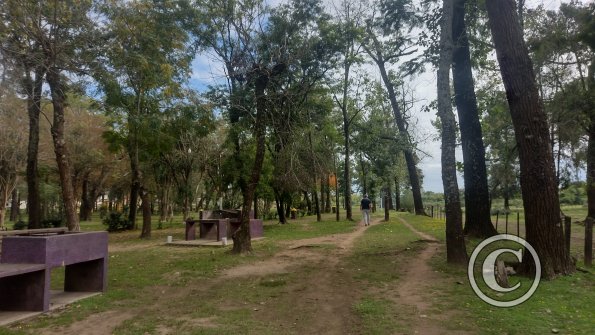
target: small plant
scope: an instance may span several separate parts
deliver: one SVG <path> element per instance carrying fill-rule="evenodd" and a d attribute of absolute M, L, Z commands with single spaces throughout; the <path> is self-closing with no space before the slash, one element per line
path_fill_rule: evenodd
<path fill-rule="evenodd" d="M 108 210 L 108 206 L 106 205 L 101 205 L 99 209 L 99 216 L 102 220 L 106 218 L 109 212 Z"/>
<path fill-rule="evenodd" d="M 132 225 L 127 218 L 123 214 L 125 213 L 119 212 L 110 212 L 107 217 L 103 218 L 103 224 L 107 226 L 107 231 L 112 232 L 128 230 L 132 229 Z"/>
<path fill-rule="evenodd" d="M 28 226 L 29 225 L 25 222 L 20 220 L 16 222 L 15 222 L 13 226 L 13 229 L 16 230 L 23 230 L 27 228 Z"/>
<path fill-rule="evenodd" d="M 44 228 L 53 228 L 62 227 L 64 224 L 64 220 L 63 222 L 62 218 L 49 218 L 51 219 L 46 219 L 41 221 L 41 227 Z"/>

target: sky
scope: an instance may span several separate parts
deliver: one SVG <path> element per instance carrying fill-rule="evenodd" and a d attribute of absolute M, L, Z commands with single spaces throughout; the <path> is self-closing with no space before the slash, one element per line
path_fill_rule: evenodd
<path fill-rule="evenodd" d="M 436 131 L 430 121 L 437 119 L 435 112 L 421 112 L 422 107 L 435 99 L 436 95 L 436 79 L 435 72 L 429 71 L 412 79 L 410 84 L 414 91 L 414 96 L 418 101 L 412 111 L 413 116 L 411 122 L 415 124 L 417 133 L 418 144 L 421 161 L 419 165 L 423 173 L 423 191 L 443 192 L 441 173 L 440 152 L 440 142 L 435 140 Z M 208 85 L 225 82 L 225 74 L 221 65 L 212 55 L 202 53 L 192 62 L 192 73 L 189 85 L 199 91 L 204 91 Z M 557 9 L 560 4 L 560 0 L 526 0 L 526 6 L 531 8 L 542 4 L 547 9 Z M 371 77 L 381 81 L 380 74 L 374 65 L 366 68 Z M 459 147 L 457 151 L 457 160 L 462 162 L 462 154 Z M 463 177 L 459 174 L 459 188 L 464 188 Z M 283 0 L 270 0 L 269 4 L 274 6 Z"/>

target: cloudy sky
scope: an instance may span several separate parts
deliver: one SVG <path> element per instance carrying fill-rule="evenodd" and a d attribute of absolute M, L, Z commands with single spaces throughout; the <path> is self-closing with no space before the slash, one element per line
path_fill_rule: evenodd
<path fill-rule="evenodd" d="M 427 72 L 413 79 L 410 84 L 414 91 L 414 95 L 418 102 L 413 110 L 413 118 L 412 122 L 416 124 L 417 136 L 420 150 L 427 155 L 419 154 L 423 157 L 420 166 L 423 172 L 424 177 L 423 182 L 423 187 L 425 191 L 442 192 L 443 188 L 442 186 L 440 156 L 440 143 L 433 140 L 435 136 L 431 136 L 436 132 L 430 122 L 436 118 L 435 112 L 421 112 L 421 108 L 436 98 L 436 77 L 434 72 Z M 193 62 L 193 72 L 190 81 L 190 85 L 197 90 L 202 91 L 209 85 L 216 83 L 223 83 L 225 79 L 225 75 L 220 63 L 213 57 L 207 54 L 201 54 Z M 527 7 L 534 7 L 541 4 L 548 9 L 554 9 L 558 8 L 560 4 L 560 0 L 526 0 Z M 380 81 L 381 79 L 378 70 L 373 66 L 366 67 L 370 75 Z M 270 0 L 271 5 L 277 4 L 283 0 Z M 462 161 L 462 156 L 459 149 L 457 155 L 457 160 Z M 461 177 L 459 180 L 459 186 L 461 189 L 464 185 Z"/>

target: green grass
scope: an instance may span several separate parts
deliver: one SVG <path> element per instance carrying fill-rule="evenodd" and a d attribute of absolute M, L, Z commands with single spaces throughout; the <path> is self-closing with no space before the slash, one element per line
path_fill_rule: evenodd
<path fill-rule="evenodd" d="M 110 234 L 110 248 L 107 293 L 75 303 L 61 312 L 39 317 L 7 328 L 0 327 L 0 334 L 38 334 L 42 328 L 54 329 L 102 312 L 121 313 L 135 312 L 114 330 L 114 334 L 157 334 L 164 333 L 195 334 L 300 334 L 299 325 L 320 312 L 315 303 L 302 305 L 299 314 L 292 298 L 305 292 L 326 269 L 324 264 L 306 264 L 285 273 L 226 280 L 218 276 L 225 270 L 236 266 L 262 263 L 283 248 L 284 241 L 345 233 L 355 230 L 358 222 L 334 221 L 334 214 L 323 216 L 323 222 L 316 222 L 314 217 L 298 218 L 283 226 L 272 221 L 265 223 L 265 239 L 254 243 L 252 255 L 240 256 L 230 254 L 229 249 L 167 247 L 161 244 L 169 234 L 180 240 L 184 235 L 184 225 L 180 222 L 154 230 L 150 240 L 139 240 L 140 231 Z M 542 283 L 534 296 L 524 304 L 511 309 L 502 309 L 489 306 L 475 296 L 467 282 L 465 270 L 445 265 L 445 255 L 441 252 L 431 260 L 431 266 L 446 279 L 431 289 L 431 294 L 438 297 L 433 313 L 451 310 L 457 311 L 444 328 L 454 334 L 461 330 L 470 330 L 482 334 L 548 334 L 555 327 L 562 334 L 591 334 L 594 318 L 595 274 L 578 273 Z M 351 284 L 358 288 L 358 292 L 349 292 L 354 297 L 353 304 L 347 304 L 353 314 L 356 333 L 369 334 L 410 333 L 410 324 L 413 312 L 402 308 L 395 293 L 405 266 L 413 261 L 425 244 L 399 221 L 395 212 L 391 212 L 391 221 L 370 226 L 355 243 L 352 253 L 341 260 L 335 285 Z M 444 241 L 444 221 L 398 213 L 417 229 Z M 63 268 L 52 272 L 52 286 L 57 289 L 63 280 Z M 313 245 L 312 252 L 336 252 L 336 245 Z M 83 230 L 105 229 L 98 221 L 82 224 Z M 273 309 L 274 320 L 260 314 L 266 308 Z M 215 316 L 206 326 L 197 321 Z M 467 244 L 470 249 L 480 241 L 472 240 Z M 359 220 L 359 212 L 354 209 L 354 219 Z M 372 218 L 383 217 L 380 210 Z M 580 207 L 575 214 L 580 217 Z"/>
<path fill-rule="evenodd" d="M 397 321 L 394 305 L 391 301 L 376 297 L 366 296 L 353 306 L 354 310 L 361 318 L 363 325 L 363 333 L 368 334 L 393 334 L 397 330 L 404 330 L 404 326 Z"/>
<path fill-rule="evenodd" d="M 445 253 L 440 253 L 430 261 L 432 266 L 449 278 L 452 285 L 436 288 L 443 292 L 442 297 L 443 308 L 454 309 L 462 312 L 452 323 L 464 323 L 471 324 L 476 329 L 481 329 L 481 334 L 545 334 L 552 333 L 552 329 L 558 329 L 560 334 L 593 334 L 595 315 L 593 304 L 595 300 L 595 275 L 593 269 L 588 273 L 576 272 L 569 276 L 565 276 L 549 281 L 542 281 L 534 295 L 527 302 L 512 308 L 499 308 L 489 305 L 478 298 L 472 290 L 468 282 L 466 269 L 449 266 L 445 263 Z M 407 214 L 403 214 L 407 221 L 411 223 L 416 229 L 429 233 L 444 240 L 444 230 L 439 228 L 439 224 L 434 220 Z M 479 240 L 472 240 L 468 242 L 468 254 L 478 244 Z M 514 281 L 520 280 L 523 285 L 529 285 L 529 279 L 515 277 Z M 456 284 L 458 281 L 464 285 Z"/>
<path fill-rule="evenodd" d="M 264 234 L 267 239 L 278 240 L 288 240 L 312 238 L 328 235 L 344 233 L 348 233 L 356 229 L 357 221 L 336 221 L 328 214 L 324 216 L 324 221 L 318 222 L 315 221 L 315 217 L 309 217 L 292 220 L 288 220 L 289 223 L 285 224 L 279 224 L 273 221 L 266 222 L 264 225 Z"/>
<path fill-rule="evenodd" d="M 268 323 L 247 319 L 246 315 L 252 314 L 253 310 L 249 308 L 234 308 L 230 310 L 215 310 L 225 300 L 255 304 L 262 302 L 262 297 L 281 296 L 289 281 L 299 282 L 300 276 L 307 274 L 307 269 L 302 272 L 286 276 L 275 276 L 257 279 L 224 281 L 219 283 L 213 291 L 203 291 L 203 283 L 213 283 L 213 279 L 226 269 L 243 264 L 256 263 L 267 259 L 280 249 L 279 241 L 336 234 L 354 231 L 357 222 L 346 221 L 336 222 L 333 215 L 324 215 L 324 222 L 316 222 L 314 216 L 290 220 L 290 224 L 282 225 L 272 221 L 265 222 L 265 239 L 253 243 L 254 252 L 249 255 L 238 256 L 230 253 L 230 248 L 199 248 L 169 247 L 162 244 L 170 234 L 176 239 L 184 239 L 184 225 L 180 218 L 178 223 L 166 224 L 163 229 L 157 229 L 157 220 L 153 221 L 152 239 L 139 239 L 140 231 L 109 233 L 110 249 L 108 275 L 108 290 L 105 294 L 81 301 L 69 306 L 61 313 L 38 317 L 29 321 L 7 328 L 0 327 L 0 334 L 35 334 L 40 329 L 67 325 L 97 313 L 112 311 L 126 313 L 127 310 L 142 311 L 141 316 L 123 323 L 113 331 L 117 334 L 157 334 L 161 326 L 172 329 L 177 333 L 200 334 L 231 334 L 242 333 L 251 328 L 253 333 L 264 334 L 284 333 L 282 329 L 268 327 Z M 179 315 L 186 315 L 196 318 L 217 315 L 216 329 L 197 326 L 186 320 L 180 320 Z M 52 288 L 59 289 L 63 285 L 64 269 L 55 269 L 52 273 Z M 82 231 L 105 230 L 104 226 L 97 220 L 81 223 Z M 187 294 L 168 299 L 167 293 L 188 289 Z M 330 250 L 335 246 L 321 245 L 315 249 Z M 291 304 L 286 304 L 287 314 L 291 314 Z M 164 308 L 175 315 L 163 314 Z M 192 306 L 188 311 L 184 306 Z M 159 292 L 164 292 L 161 298 Z"/>
<path fill-rule="evenodd" d="M 407 311 L 399 310 L 393 301 L 386 298 L 394 295 L 404 268 L 405 264 L 418 254 L 419 249 L 423 248 L 423 244 L 417 242 L 420 238 L 407 228 L 391 213 L 392 217 L 389 222 L 385 222 L 369 227 L 364 235 L 355 242 L 354 251 L 352 255 L 348 257 L 345 267 L 351 269 L 351 276 L 355 281 L 360 283 L 366 293 L 352 307 L 361 320 L 361 334 L 393 334 L 397 332 L 406 332 L 408 319 L 412 315 Z"/>

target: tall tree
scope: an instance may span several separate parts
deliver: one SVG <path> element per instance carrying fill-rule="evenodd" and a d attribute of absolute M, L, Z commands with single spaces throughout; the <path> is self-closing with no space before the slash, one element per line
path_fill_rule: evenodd
<path fill-rule="evenodd" d="M 106 49 L 105 54 L 104 71 L 100 71 L 97 75 L 105 94 L 105 102 L 112 116 L 114 123 L 113 131 L 106 135 L 114 145 L 124 147 L 128 154 L 130 162 L 130 171 L 129 222 L 136 229 L 136 217 L 143 178 L 142 163 L 143 159 L 148 157 L 143 150 L 150 148 L 155 129 L 160 123 L 159 111 L 164 109 L 172 99 L 181 97 L 180 82 L 186 78 L 191 60 L 191 53 L 187 45 L 189 38 L 187 32 L 190 11 L 186 1 L 157 2 L 143 0 L 134 2 L 116 1 L 107 3 L 102 9 L 110 23 L 105 43 Z M 142 231 L 143 238 L 148 232 L 148 228 Z M 145 225 L 150 220 L 143 220 Z M 145 187 L 146 192 L 151 191 Z"/>
<path fill-rule="evenodd" d="M 2 129 L 0 133 L 0 229 L 4 229 L 6 210 L 6 204 L 12 195 L 13 204 L 17 197 L 16 187 L 20 176 L 24 168 L 24 164 L 26 155 L 26 119 L 19 116 L 23 108 L 23 104 L 17 96 L 16 93 L 7 87 L 11 84 L 2 81 L 0 84 L 0 122 Z M 12 221 L 15 208 L 12 206 L 11 217 Z"/>
<path fill-rule="evenodd" d="M 388 22 L 381 23 L 373 14 L 368 20 L 365 39 L 362 46 L 378 67 L 383 82 L 386 88 L 393 113 L 393 116 L 403 142 L 407 143 L 403 150 L 410 182 L 414 203 L 415 215 L 425 215 L 421 191 L 421 184 L 417 168 L 417 164 L 414 152 L 414 148 L 402 108 L 397 98 L 394 83 L 391 79 L 387 70 L 387 65 L 398 62 L 399 58 L 409 55 L 417 51 L 412 45 L 412 41 L 406 32 L 410 30 L 415 21 L 414 12 L 410 1 L 385 2 L 384 12 L 391 13 L 384 19 Z M 383 31 L 385 39 L 384 43 L 377 35 Z"/>
<path fill-rule="evenodd" d="M 352 191 L 351 184 L 351 145 L 350 140 L 352 123 L 359 111 L 350 111 L 349 92 L 351 81 L 350 75 L 352 74 L 353 66 L 360 61 L 361 46 L 359 43 L 362 33 L 363 23 L 363 13 L 365 9 L 365 3 L 360 1 L 346 0 L 342 0 L 336 10 L 336 14 L 338 18 L 337 26 L 340 36 L 337 36 L 339 40 L 342 58 L 342 77 L 339 84 L 340 90 L 340 95 L 334 97 L 335 101 L 341 112 L 342 118 L 342 126 L 344 146 L 344 157 L 343 184 L 344 200 L 347 220 L 353 220 L 351 196 Z"/>
<path fill-rule="evenodd" d="M 526 222 L 526 239 L 535 249 L 540 258 L 543 276 L 547 278 L 552 278 L 559 274 L 567 274 L 575 270 L 564 244 L 556 179 L 547 119 L 540 101 L 531 59 L 529 57 L 516 11 L 515 0 L 487 0 L 486 5 L 491 29 L 501 73 L 506 92 L 518 146 L 521 171 L 520 178 Z M 522 271 L 530 273 L 535 272 L 535 264 L 529 252 L 523 255 Z"/>
<path fill-rule="evenodd" d="M 453 57 L 453 80 L 460 131 L 463 156 L 464 182 L 465 188 L 465 221 L 464 232 L 470 236 L 481 237 L 487 237 L 498 234 L 491 222 L 490 211 L 490 202 L 485 159 L 485 151 L 478 111 L 471 62 L 470 53 L 465 21 L 466 5 L 467 0 L 454 0 L 452 31 L 454 44 Z"/>
<path fill-rule="evenodd" d="M 50 89 L 53 109 L 53 118 L 51 130 L 60 180 L 62 199 L 66 221 L 68 228 L 76 231 L 80 229 L 76 210 L 76 203 L 73 186 L 69 150 L 65 140 L 64 127 L 64 113 L 67 102 L 68 81 L 64 74 L 67 72 L 77 75 L 81 73 L 86 51 L 93 42 L 90 38 L 92 34 L 94 25 L 88 16 L 92 6 L 92 1 L 55 1 L 42 2 L 38 5 L 27 2 L 24 7 L 28 10 L 20 11 L 20 4 L 13 8 L 9 3 L 9 8 L 17 21 L 22 20 L 24 16 L 31 16 L 19 26 L 31 29 L 24 29 L 19 32 L 39 47 L 38 58 L 33 64 L 33 68 L 37 68 L 35 82 L 31 95 L 36 96 L 40 83 L 36 80 L 43 77 L 44 72 Z M 36 113 L 37 103 L 34 97 L 31 110 Z M 25 67 L 26 73 L 30 70 Z"/>
<path fill-rule="evenodd" d="M 42 20 L 42 13 L 43 3 L 36 1 L 24 1 L 8 0 L 0 2 L 2 19 L 0 26 L 1 47 L 3 58 L 6 64 L 10 64 L 20 75 L 20 88 L 27 100 L 27 110 L 29 121 L 26 176 L 27 182 L 27 207 L 29 223 L 29 228 L 40 228 L 41 213 L 40 206 L 40 192 L 38 171 L 39 125 L 43 84 L 47 68 L 47 61 L 43 54 L 40 39 L 35 33 L 42 33 L 36 28 Z"/>
<path fill-rule="evenodd" d="M 452 36 L 453 0 L 443 0 L 443 9 L 441 22 L 440 45 L 440 53 L 437 73 L 438 113 L 441 122 L 442 152 L 441 156 L 442 176 L 445 200 L 447 258 L 447 262 L 464 265 L 468 262 L 462 226 L 462 216 L 456 172 L 456 160 L 455 156 L 456 138 L 456 121 L 452 109 L 450 91 L 450 67 L 452 60 L 453 45 Z"/>

